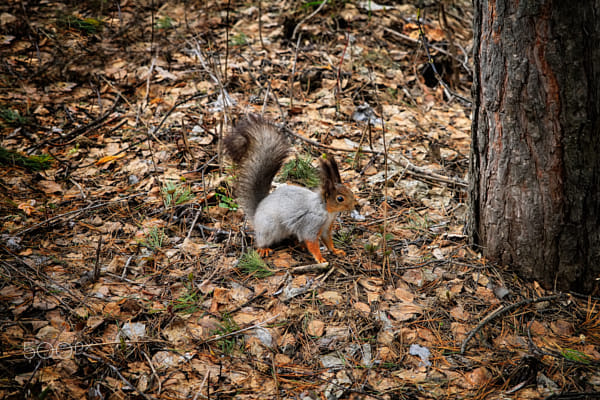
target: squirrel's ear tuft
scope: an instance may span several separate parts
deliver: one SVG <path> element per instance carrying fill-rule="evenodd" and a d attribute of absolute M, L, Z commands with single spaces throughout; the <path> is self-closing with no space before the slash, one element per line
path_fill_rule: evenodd
<path fill-rule="evenodd" d="M 327 198 L 335 193 L 336 183 L 339 183 L 338 179 L 339 177 L 339 172 L 337 172 L 337 166 L 333 167 L 331 161 L 334 158 L 330 157 L 324 156 L 320 158 L 321 172 L 321 187 L 322 193 L 324 198 Z"/>
<path fill-rule="evenodd" d="M 334 157 L 328 154 L 324 153 L 322 157 L 321 163 L 322 167 L 326 165 L 328 175 L 334 183 L 342 183 L 337 163 Z"/>

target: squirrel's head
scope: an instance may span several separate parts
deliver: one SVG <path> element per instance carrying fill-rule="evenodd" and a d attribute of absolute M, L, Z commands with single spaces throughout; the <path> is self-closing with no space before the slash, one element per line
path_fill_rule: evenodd
<path fill-rule="evenodd" d="M 321 189 L 322 195 L 325 200 L 327 209 L 330 212 L 352 211 L 356 206 L 356 201 L 353 192 L 346 186 L 342 184 L 338 166 L 332 155 L 325 155 L 320 158 L 321 170 Z"/>

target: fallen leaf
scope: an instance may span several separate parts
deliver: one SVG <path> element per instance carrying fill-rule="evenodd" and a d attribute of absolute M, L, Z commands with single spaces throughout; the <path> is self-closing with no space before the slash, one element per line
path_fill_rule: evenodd
<path fill-rule="evenodd" d="M 323 292 L 317 296 L 324 304 L 329 305 L 336 305 L 341 304 L 344 302 L 344 298 L 339 292 L 333 291 L 326 291 L 324 292 Z"/>
<path fill-rule="evenodd" d="M 103 157 L 97 161 L 96 161 L 95 165 L 100 165 L 111 162 L 112 161 L 117 160 L 126 156 L 126 154 L 124 153 L 120 153 L 120 154 L 108 156 Z"/>
<path fill-rule="evenodd" d="M 314 336 L 319 337 L 323 335 L 325 325 L 323 321 L 317 320 L 313 320 L 308 324 L 307 329 L 307 334 Z"/>

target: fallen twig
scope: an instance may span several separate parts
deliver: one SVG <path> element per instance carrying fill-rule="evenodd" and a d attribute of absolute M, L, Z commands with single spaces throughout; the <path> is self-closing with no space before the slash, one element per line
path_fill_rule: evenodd
<path fill-rule="evenodd" d="M 92 204 L 82 209 L 75 210 L 49 218 L 45 220 L 38 223 L 32 225 L 22 230 L 15 234 L 15 236 L 20 236 L 37 228 L 40 226 L 49 224 L 68 216 L 75 215 L 83 213 L 100 208 L 107 206 L 114 203 L 117 203 L 131 199 L 131 198 L 143 195 L 148 195 L 145 191 L 144 193 L 139 193 L 124 197 L 120 199 L 94 204 Z"/>
<path fill-rule="evenodd" d="M 124 383 L 141 396 L 145 399 L 150 400 L 152 399 L 143 392 L 139 390 L 136 386 L 131 383 L 122 375 L 117 367 L 111 364 L 104 359 L 100 357 L 87 353 L 82 353 L 82 355 L 93 360 L 97 362 L 101 362 L 112 370 L 121 380 Z"/>
<path fill-rule="evenodd" d="M 329 0 L 323 0 L 319 6 L 314 12 L 307 16 L 297 24 L 294 30 L 292 35 L 292 39 L 295 39 L 297 32 L 301 25 L 302 25 L 311 18 L 319 12 L 321 11 L 321 10 L 325 5 L 328 1 Z"/>
<path fill-rule="evenodd" d="M 429 171 L 424 168 L 416 166 L 403 156 L 399 155 L 399 160 L 389 155 L 388 159 L 397 164 L 405 168 L 407 172 L 418 177 L 419 176 L 424 176 L 428 179 L 464 188 L 468 187 L 467 183 L 457 178 L 451 178 Z M 336 147 L 325 145 L 310 139 L 303 137 L 285 126 L 281 127 L 289 134 L 313 146 L 333 151 L 348 152 L 360 152 L 372 154 L 380 154 L 380 152 L 373 150 L 361 148 L 362 149 L 349 149 Z"/>
<path fill-rule="evenodd" d="M 290 272 L 294 273 L 298 273 L 315 272 L 328 269 L 329 265 L 328 261 L 323 263 L 320 263 L 305 265 L 290 268 Z"/>
<path fill-rule="evenodd" d="M 536 299 L 525 299 L 516 303 L 505 306 L 500 307 L 490 314 L 483 319 L 473 330 L 471 330 L 463 342 L 461 346 L 460 354 L 463 355 L 466 349 L 468 343 L 475 335 L 484 326 L 493 319 L 500 315 L 519 307 L 531 304 L 536 303 L 547 301 L 557 300 L 563 298 L 567 296 L 566 294 L 558 294 L 556 295 L 547 296 Z"/>
<path fill-rule="evenodd" d="M 227 337 L 234 336 L 246 331 L 260 327 L 265 324 L 277 318 L 281 314 L 277 314 L 277 315 L 271 317 L 259 323 L 239 330 L 222 335 L 217 336 L 212 338 L 201 341 L 200 344 L 203 344 L 212 342 L 217 341 L 223 339 Z"/>

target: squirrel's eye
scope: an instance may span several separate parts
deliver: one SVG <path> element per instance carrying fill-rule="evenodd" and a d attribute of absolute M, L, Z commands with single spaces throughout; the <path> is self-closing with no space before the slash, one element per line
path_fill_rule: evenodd
<path fill-rule="evenodd" d="M 340 203 L 344 201 L 344 197 L 340 195 L 338 195 L 336 199 L 337 202 Z"/>

